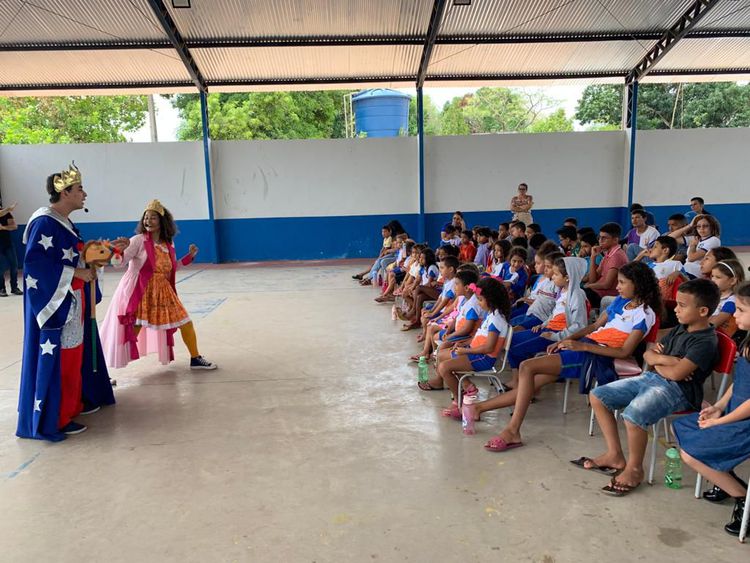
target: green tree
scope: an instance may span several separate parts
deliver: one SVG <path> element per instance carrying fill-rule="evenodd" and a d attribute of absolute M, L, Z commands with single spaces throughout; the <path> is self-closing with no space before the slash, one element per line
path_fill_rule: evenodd
<path fill-rule="evenodd" d="M 145 123 L 147 108 L 146 96 L 83 96 L 85 97 L 0 98 L 0 144 L 78 143 L 99 143 L 126 142 L 124 132 L 133 132 L 141 128 Z"/>
<path fill-rule="evenodd" d="M 735 83 L 689 83 L 687 84 L 644 84 L 639 87 L 638 113 L 637 124 L 639 129 L 657 129 L 723 127 L 750 127 L 750 85 L 742 85 Z M 591 124 L 593 128 L 600 129 L 605 126 L 619 127 L 621 122 L 623 87 L 615 85 L 588 86 L 579 101 L 575 117 L 581 124 Z"/>
<path fill-rule="evenodd" d="M 439 110 L 432 100 L 429 95 L 423 95 L 424 126 L 426 135 L 435 136 L 441 134 L 441 116 Z M 417 110 L 416 95 L 410 99 L 409 114 L 409 129 L 408 134 L 411 136 L 417 136 Z"/>
<path fill-rule="evenodd" d="M 567 117 L 564 108 L 559 108 L 554 112 L 533 122 L 529 128 L 529 133 L 571 132 L 573 131 L 573 120 Z"/>
<path fill-rule="evenodd" d="M 340 138 L 345 136 L 343 113 L 345 91 L 322 91 L 318 92 L 268 92 L 225 94 L 209 94 L 208 99 L 209 120 L 212 138 L 222 140 Z M 180 140 L 194 140 L 202 138 L 202 127 L 198 94 L 170 96 L 173 107 L 177 108 L 182 121 L 176 134 Z"/>
<path fill-rule="evenodd" d="M 447 135 L 463 135 L 488 133 L 554 131 L 560 130 L 567 131 L 572 130 L 572 122 L 558 111 L 549 116 L 544 115 L 558 103 L 539 91 L 517 90 L 505 88 L 492 88 L 487 87 L 478 89 L 475 93 L 456 98 L 445 104 L 441 117 L 441 133 Z"/>

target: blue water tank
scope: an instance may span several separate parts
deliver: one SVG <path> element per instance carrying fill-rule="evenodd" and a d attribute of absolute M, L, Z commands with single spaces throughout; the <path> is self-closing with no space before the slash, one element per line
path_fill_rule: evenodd
<path fill-rule="evenodd" d="M 409 108 L 411 96 L 391 89 L 371 89 L 362 91 L 352 96 L 352 103 L 355 120 L 355 134 L 366 133 L 367 137 L 390 137 L 408 134 Z"/>

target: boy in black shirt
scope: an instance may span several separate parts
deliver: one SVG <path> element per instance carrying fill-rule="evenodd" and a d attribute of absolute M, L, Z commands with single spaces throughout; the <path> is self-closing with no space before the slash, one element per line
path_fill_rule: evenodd
<path fill-rule="evenodd" d="M 624 496 L 639 486 L 644 477 L 643 461 L 648 441 L 648 428 L 673 412 L 691 409 L 699 410 L 703 397 L 703 383 L 710 374 L 718 356 L 716 334 L 709 322 L 709 317 L 718 305 L 720 297 L 718 287 L 710 280 L 696 279 L 682 284 L 678 291 L 675 311 L 679 324 L 653 349 L 646 352 L 643 358 L 651 368 L 640 376 L 623 379 L 595 388 L 591 394 L 591 403 L 607 445 L 607 452 L 595 458 L 582 458 L 571 462 L 584 469 L 613 475 L 611 482 L 602 489 L 613 496 Z M 616 419 L 612 412 L 619 410 L 626 424 L 629 456 L 625 459 L 619 437 Z"/>
<path fill-rule="evenodd" d="M 15 204 L 3 210 L 0 202 L 0 297 L 4 297 L 8 295 L 5 288 L 5 281 L 4 276 L 6 270 L 10 270 L 10 291 L 15 295 L 22 295 L 22 291 L 18 288 L 17 267 L 17 259 L 10 232 L 16 230 L 17 226 L 11 212 L 15 209 Z"/>

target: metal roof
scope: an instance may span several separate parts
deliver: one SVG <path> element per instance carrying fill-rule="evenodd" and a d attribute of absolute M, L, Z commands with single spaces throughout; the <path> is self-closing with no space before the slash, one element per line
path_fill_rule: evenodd
<path fill-rule="evenodd" d="M 705 12 L 653 60 L 646 59 L 643 81 L 698 80 L 738 80 L 750 78 L 750 0 L 471 0 L 470 5 L 458 5 L 455 0 L 191 0 L 191 9 L 173 9 L 171 0 L 0 0 L 0 94 L 21 95 L 84 92 L 160 92 L 193 91 L 198 87 L 212 91 L 357 87 L 361 84 L 405 87 L 423 79 L 428 86 L 491 84 L 555 84 L 573 81 L 619 82 L 625 80 L 676 23 L 694 8 Z"/>

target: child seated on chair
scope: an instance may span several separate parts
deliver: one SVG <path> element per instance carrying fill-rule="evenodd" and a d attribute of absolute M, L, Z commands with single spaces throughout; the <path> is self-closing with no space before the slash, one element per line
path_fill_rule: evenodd
<path fill-rule="evenodd" d="M 591 404 L 607 445 L 607 452 L 593 458 L 582 457 L 572 463 L 586 470 L 592 470 L 612 476 L 611 482 L 601 489 L 612 496 L 625 496 L 639 486 L 644 478 L 643 461 L 648 439 L 648 428 L 674 412 L 700 408 L 703 397 L 703 382 L 710 375 L 717 358 L 717 336 L 708 319 L 719 302 L 719 291 L 715 284 L 707 280 L 696 279 L 682 284 L 678 289 L 676 312 L 679 323 L 654 349 L 645 351 L 644 360 L 651 368 L 640 376 L 627 378 L 595 388 L 591 394 Z M 626 460 L 620 441 L 614 411 L 620 411 L 627 431 L 628 455 Z"/>
<path fill-rule="evenodd" d="M 548 313 L 535 324 L 530 323 L 529 330 L 524 330 L 522 325 L 514 335 L 507 360 L 512 368 L 512 378 L 509 389 L 516 388 L 518 380 L 518 368 L 523 361 L 547 350 L 549 346 L 570 336 L 587 326 L 588 318 L 585 293 L 580 288 L 580 280 L 585 270 L 585 262 L 582 258 L 564 257 L 559 251 L 546 257 L 551 260 L 550 269 L 551 280 L 554 285 L 557 297 Z M 490 403 L 483 404 L 478 405 L 479 412 L 483 412 Z"/>
<path fill-rule="evenodd" d="M 485 315 L 479 304 L 477 299 L 470 287 L 478 281 L 477 272 L 467 269 L 457 271 L 455 276 L 453 289 L 457 298 L 451 312 L 432 321 L 427 325 L 423 348 L 420 354 L 416 354 L 410 357 L 410 361 L 418 361 L 420 356 L 429 357 L 435 347 L 443 346 L 447 343 L 453 343 L 470 338 L 478 327 Z"/>
<path fill-rule="evenodd" d="M 477 251 L 474 258 L 474 263 L 478 265 L 482 268 L 486 267 L 490 260 L 491 248 L 489 241 L 491 234 L 491 229 L 485 227 L 481 227 L 476 230 Z"/>
<path fill-rule="evenodd" d="M 508 291 L 510 300 L 514 301 L 523 295 L 525 291 L 528 279 L 528 272 L 525 265 L 528 254 L 526 249 L 521 247 L 516 246 L 511 249 L 508 256 L 509 257 L 508 268 L 501 280 Z"/>
<path fill-rule="evenodd" d="M 461 243 L 459 247 L 459 260 L 462 262 L 473 262 L 477 252 L 477 249 L 473 241 L 473 233 L 469 230 L 464 230 L 461 234 Z"/>
<path fill-rule="evenodd" d="M 733 384 L 715 404 L 702 409 L 699 413 L 680 418 L 673 423 L 674 432 L 681 449 L 681 456 L 687 465 L 714 483 L 714 488 L 703 495 L 708 501 L 719 502 L 731 496 L 735 502 L 731 521 L 724 528 L 727 533 L 735 536 L 739 535 L 747 494 L 747 484 L 734 473 L 734 469 L 750 457 L 750 338 L 745 338 L 739 349 L 739 357 L 735 367 Z M 750 331 L 750 282 L 737 288 L 735 319 L 740 330 Z"/>
<path fill-rule="evenodd" d="M 514 410 L 510 423 L 501 431 L 500 435 L 490 440 L 484 447 L 491 451 L 503 451 L 523 445 L 520 430 L 531 400 L 536 392 L 544 386 L 555 382 L 560 378 L 579 378 L 582 392 L 586 391 L 592 383 L 588 376 L 595 375 L 601 389 L 607 388 L 604 384 L 616 379 L 613 360 L 631 357 L 640 343 L 656 322 L 656 312 L 661 312 L 661 301 L 657 282 L 653 273 L 646 265 L 636 262 L 623 266 L 618 275 L 617 289 L 620 296 L 593 324 L 563 339 L 556 333 L 542 333 L 550 339 L 557 339 L 547 349 L 548 354 L 523 361 L 519 366 L 518 385 L 515 389 L 474 406 L 479 413 L 495 408 L 500 408 L 513 405 Z"/>
<path fill-rule="evenodd" d="M 737 331 L 737 324 L 734 317 L 736 306 L 735 288 L 745 281 L 744 267 L 742 263 L 737 260 L 729 260 L 720 261 L 712 268 L 711 279 L 717 286 L 720 292 L 720 302 L 708 321 L 715 327 L 732 338 Z"/>
<path fill-rule="evenodd" d="M 528 296 L 518 299 L 511 310 L 511 326 L 516 330 L 529 329 L 543 322 L 552 311 L 559 291 L 552 280 L 552 262 L 548 262 L 545 255 L 537 253 L 534 259 L 534 268 L 537 276 Z M 562 253 L 556 253 L 561 257 Z"/>
<path fill-rule="evenodd" d="M 510 242 L 503 240 L 495 242 L 492 246 L 492 258 L 486 269 L 486 274 L 498 278 L 502 279 L 509 270 L 510 266 L 507 261 L 507 257 L 511 247 Z"/>
<path fill-rule="evenodd" d="M 437 321 L 442 319 L 449 314 L 455 301 L 456 297 L 454 286 L 455 284 L 455 275 L 460 264 L 457 258 L 450 256 L 446 256 L 439 264 L 440 277 L 443 282 L 442 289 L 437 299 L 433 305 L 429 307 L 425 305 L 422 310 L 420 322 L 423 329 L 417 342 L 422 342 L 425 336 L 427 325 L 432 321 Z"/>
<path fill-rule="evenodd" d="M 636 256 L 635 260 L 647 263 L 653 269 L 659 283 L 661 293 L 663 300 L 672 300 L 672 287 L 673 283 L 669 283 L 670 275 L 682 269 L 682 263 L 674 258 L 678 246 L 676 239 L 667 235 L 662 235 L 655 239 L 651 247 L 642 251 Z"/>
<path fill-rule="evenodd" d="M 457 379 L 454 372 L 487 370 L 493 367 L 502 347 L 509 328 L 506 319 L 510 311 L 510 302 L 506 290 L 502 284 L 492 278 L 484 278 L 470 287 L 476 296 L 480 306 L 487 314 L 481 325 L 468 345 L 456 345 L 441 349 L 438 355 L 437 377 L 418 387 L 423 390 L 442 389 L 445 382 L 456 397 Z"/>
<path fill-rule="evenodd" d="M 412 251 L 416 242 L 410 239 L 405 239 L 401 244 L 397 260 L 391 267 L 387 268 L 388 275 L 387 282 L 381 296 L 375 298 L 374 300 L 379 303 L 395 300 L 394 293 L 400 283 L 405 279 L 408 274 L 410 264 L 414 259 L 412 256 Z"/>
<path fill-rule="evenodd" d="M 404 289 L 402 295 L 404 302 L 404 307 L 397 310 L 398 316 L 403 320 L 407 321 L 413 318 L 415 301 L 417 297 L 417 293 L 421 288 L 426 286 L 435 291 L 435 298 L 437 293 L 436 287 L 439 270 L 436 264 L 436 259 L 435 254 L 429 247 L 423 246 L 419 253 L 418 262 L 419 267 L 409 287 Z"/>

